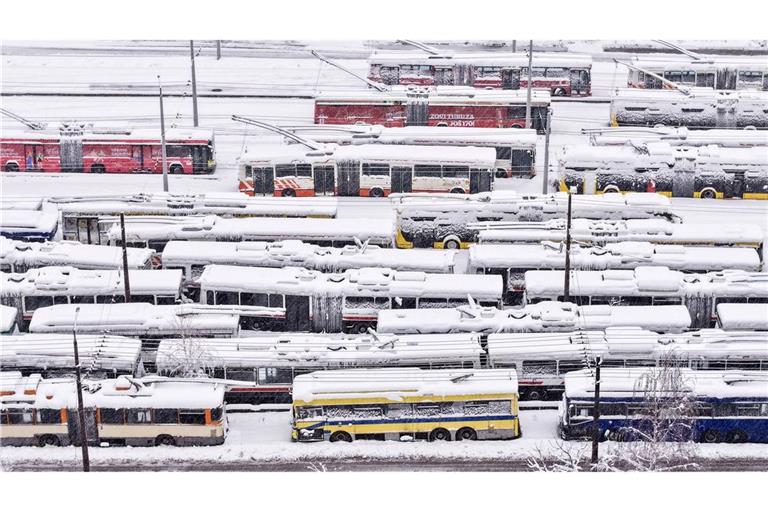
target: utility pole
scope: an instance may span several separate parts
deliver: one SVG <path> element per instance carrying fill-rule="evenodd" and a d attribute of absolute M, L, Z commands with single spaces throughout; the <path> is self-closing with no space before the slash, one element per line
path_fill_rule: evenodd
<path fill-rule="evenodd" d="M 193 40 L 190 40 L 191 71 L 192 84 L 193 106 L 193 121 L 194 127 L 199 127 L 198 112 L 197 92 L 196 81 L 195 58 L 194 51 L 194 47 Z"/>
<path fill-rule="evenodd" d="M 166 145 L 165 132 L 164 113 L 163 98 L 162 85 L 160 81 L 160 76 L 158 75 L 159 90 L 160 110 L 161 141 L 162 168 L 163 186 L 163 190 L 167 193 L 169 189 L 168 184 L 168 177 L 167 160 Z"/>
<path fill-rule="evenodd" d="M 533 40 L 530 40 L 529 44 L 528 67 L 527 97 L 526 102 L 526 122 L 525 127 L 530 129 L 531 125 L 531 100 L 533 80 L 532 64 L 533 44 Z"/>
<path fill-rule="evenodd" d="M 124 303 L 131 303 L 131 295 L 129 277 L 128 262 L 125 227 L 125 217 L 123 212 L 120 213 L 121 233 L 122 237 L 121 241 L 122 245 L 123 269 L 125 294 Z"/>
<path fill-rule="evenodd" d="M 547 111 L 546 125 L 545 130 L 545 141 L 544 164 L 544 168 L 542 190 L 543 195 L 548 193 L 549 177 L 549 158 L 551 122 L 551 106 Z"/>
<path fill-rule="evenodd" d="M 216 43 L 217 60 L 220 60 L 221 58 L 221 40 L 217 40 Z"/>
<path fill-rule="evenodd" d="M 569 189 L 567 199 L 567 214 L 566 237 L 565 269 L 564 274 L 564 287 L 563 302 L 570 302 L 570 259 L 571 237 L 572 202 L 572 191 Z"/>
<path fill-rule="evenodd" d="M 600 430 L 599 426 L 600 412 L 600 386 L 601 357 L 595 357 L 595 376 L 594 393 L 593 416 L 593 432 L 592 443 L 591 464 L 598 464 Z"/>
<path fill-rule="evenodd" d="M 512 52 L 514 53 L 516 52 L 517 42 L 518 41 L 514 40 L 512 42 Z"/>
<path fill-rule="evenodd" d="M 77 329 L 77 320 L 80 309 L 79 305 L 75 311 L 73 330 L 73 337 L 74 357 L 76 381 L 76 387 L 78 407 L 78 417 L 83 463 L 83 472 L 90 472 L 90 466 L 87 439 L 86 425 L 82 392 L 81 381 L 81 374 L 79 354 L 76 335 Z"/>

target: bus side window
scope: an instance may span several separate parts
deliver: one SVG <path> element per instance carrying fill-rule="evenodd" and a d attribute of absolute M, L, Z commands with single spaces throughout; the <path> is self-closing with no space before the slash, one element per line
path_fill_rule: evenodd
<path fill-rule="evenodd" d="M 214 299 L 215 295 L 214 291 L 208 290 L 210 291 L 206 291 L 205 298 L 205 304 L 210 305 L 215 305 L 215 301 Z"/>

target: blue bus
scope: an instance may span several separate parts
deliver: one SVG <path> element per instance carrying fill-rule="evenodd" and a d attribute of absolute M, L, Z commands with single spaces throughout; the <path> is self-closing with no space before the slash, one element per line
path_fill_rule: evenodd
<path fill-rule="evenodd" d="M 689 402 L 688 413 L 680 422 L 677 430 L 671 424 L 662 429 L 666 436 L 663 440 L 676 441 L 688 440 L 707 443 L 768 443 L 768 371 L 751 370 L 717 371 L 700 371 L 683 368 L 679 369 L 683 389 L 653 391 L 652 395 L 641 389 L 640 382 L 645 373 L 664 371 L 658 367 L 632 368 L 602 368 L 598 425 L 601 440 L 631 441 L 640 439 L 651 424 L 647 411 L 655 407 L 647 402 L 649 398 L 660 398 L 673 393 L 683 396 Z M 565 391 L 559 409 L 560 422 L 558 426 L 561 437 L 566 440 L 591 438 L 594 430 L 594 369 L 585 369 L 565 374 Z"/>

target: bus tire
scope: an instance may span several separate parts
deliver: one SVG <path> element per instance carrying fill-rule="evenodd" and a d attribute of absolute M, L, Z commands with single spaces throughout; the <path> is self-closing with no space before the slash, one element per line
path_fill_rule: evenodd
<path fill-rule="evenodd" d="M 711 188 L 707 188 L 702 190 L 700 194 L 700 198 L 705 199 L 714 199 L 718 196 L 715 190 Z"/>
<path fill-rule="evenodd" d="M 351 443 L 353 441 L 352 436 L 348 433 L 344 431 L 335 431 L 330 435 L 329 440 L 331 442 L 347 442 Z"/>
<path fill-rule="evenodd" d="M 743 443 L 747 442 L 748 436 L 746 432 L 740 429 L 736 429 L 729 432 L 726 437 L 727 442 L 732 443 Z"/>
<path fill-rule="evenodd" d="M 171 174 L 183 174 L 183 168 L 181 165 L 176 164 L 172 165 L 171 165 L 169 170 Z"/>
<path fill-rule="evenodd" d="M 155 440 L 155 446 L 175 446 L 176 442 L 173 436 L 167 435 L 158 435 Z"/>
<path fill-rule="evenodd" d="M 284 197 L 295 197 L 296 195 L 295 191 L 292 189 L 285 189 L 281 192 L 281 196 Z"/>
<path fill-rule="evenodd" d="M 555 96 L 565 96 L 566 94 L 566 92 L 564 88 L 560 87 L 557 87 L 553 90 L 552 95 Z"/>
<path fill-rule="evenodd" d="M 446 429 L 442 428 L 438 428 L 431 431 L 428 438 L 430 442 L 439 441 L 451 441 L 451 436 L 450 432 Z"/>
<path fill-rule="evenodd" d="M 620 191 L 618 187 L 614 185 L 608 185 L 610 186 L 606 186 L 603 191 L 605 194 L 610 193 L 619 193 Z"/>
<path fill-rule="evenodd" d="M 475 430 L 469 427 L 462 427 L 456 432 L 456 436 L 455 441 L 462 441 L 477 440 L 477 434 Z"/>
<path fill-rule="evenodd" d="M 707 443 L 717 443 L 721 442 L 722 437 L 721 433 L 717 430 L 713 429 L 708 429 L 701 435 L 701 441 Z"/>
<path fill-rule="evenodd" d="M 46 434 L 48 435 L 43 435 L 39 437 L 37 442 L 38 446 L 42 447 L 49 446 L 59 446 L 60 442 L 58 437 L 54 435 Z"/>
<path fill-rule="evenodd" d="M 455 194 L 462 194 L 466 193 L 464 189 L 456 187 L 456 188 L 451 189 L 450 193 Z"/>
<path fill-rule="evenodd" d="M 501 169 L 497 169 L 496 173 L 495 174 L 496 178 L 506 178 L 508 177 L 507 172 L 506 170 Z"/>
<path fill-rule="evenodd" d="M 369 197 L 378 198 L 384 197 L 384 193 L 383 189 L 376 187 L 369 190 Z"/>
<path fill-rule="evenodd" d="M 535 388 L 529 388 L 525 395 L 527 400 L 538 401 L 547 399 L 547 393 L 545 389 Z"/>
<path fill-rule="evenodd" d="M 19 167 L 17 163 L 13 162 L 8 162 L 5 167 L 5 171 L 10 172 L 19 172 Z"/>
<path fill-rule="evenodd" d="M 443 245 L 444 249 L 460 249 L 461 243 L 460 239 L 453 235 L 443 238 Z"/>
<path fill-rule="evenodd" d="M 102 164 L 93 164 L 90 169 L 90 172 L 93 173 L 101 174 L 106 173 L 106 169 L 104 165 Z"/>

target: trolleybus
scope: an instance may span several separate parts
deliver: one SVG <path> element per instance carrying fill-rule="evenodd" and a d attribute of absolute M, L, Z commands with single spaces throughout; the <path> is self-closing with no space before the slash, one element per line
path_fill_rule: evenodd
<path fill-rule="evenodd" d="M 729 303 L 721 302 L 716 306 L 718 326 L 725 330 L 739 330 L 768 331 L 768 304 L 764 303 L 745 303 L 741 301 L 736 303 Z"/>
<path fill-rule="evenodd" d="M 626 85 L 631 88 L 652 89 L 662 89 L 666 86 L 662 81 L 647 72 L 661 76 L 665 79 L 683 86 L 709 88 L 723 90 L 759 90 L 768 91 L 768 65 L 764 56 L 702 56 L 698 58 L 681 55 L 649 56 L 639 55 L 633 57 L 633 64 L 642 69 L 630 69 Z"/>

